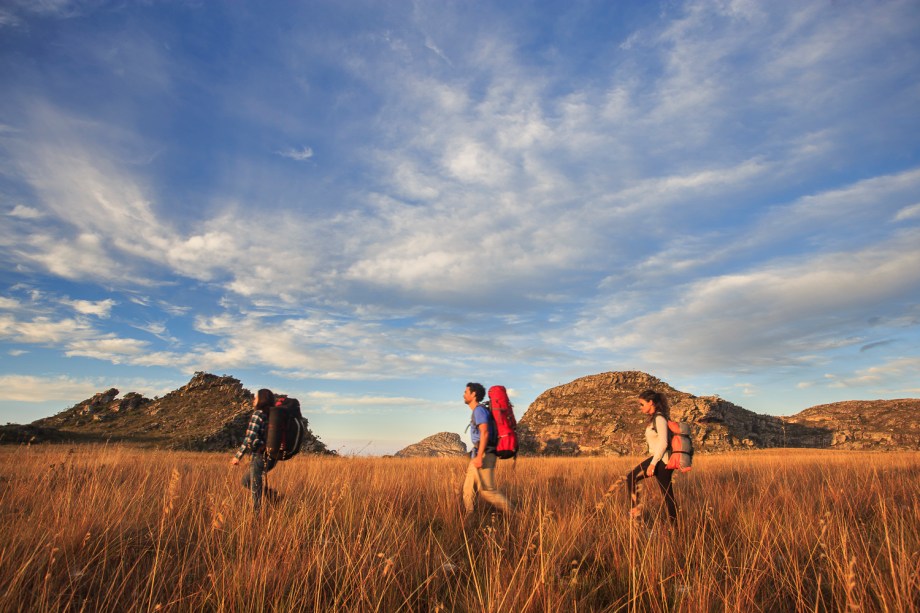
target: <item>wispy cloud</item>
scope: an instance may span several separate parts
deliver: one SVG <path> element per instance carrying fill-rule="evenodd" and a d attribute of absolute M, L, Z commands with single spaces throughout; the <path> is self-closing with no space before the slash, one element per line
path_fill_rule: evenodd
<path fill-rule="evenodd" d="M 97 380 L 89 379 L 79 379 L 65 376 L 45 377 L 31 375 L 3 374 L 0 378 L 0 401 L 10 401 L 32 403 L 51 401 L 62 401 L 75 402 L 87 398 L 100 391 L 100 384 Z"/>
<path fill-rule="evenodd" d="M 920 204 L 913 204 L 915 205 L 908 206 L 898 211 L 895 216 L 894 219 L 899 222 L 911 219 L 920 218 Z"/>
<path fill-rule="evenodd" d="M 308 147 L 303 147 L 299 149 L 291 148 L 276 152 L 279 156 L 296 161 L 305 161 L 313 158 L 314 152 L 312 148 Z"/>
<path fill-rule="evenodd" d="M 864 352 L 883 347 L 890 345 L 896 342 L 895 340 L 887 339 L 888 340 L 877 341 L 865 344 L 860 348 L 860 352 Z"/>
<path fill-rule="evenodd" d="M 43 215 L 39 210 L 20 204 L 15 206 L 12 210 L 7 213 L 8 216 L 23 219 L 40 219 Z"/>
<path fill-rule="evenodd" d="M 58 401 L 62 403 L 61 409 L 91 397 L 97 393 L 115 387 L 123 395 L 129 392 L 137 392 L 148 397 L 161 396 L 176 388 L 177 384 L 170 381 L 162 381 L 133 377 L 116 377 L 108 379 L 99 377 L 45 376 L 14 374 L 2 374 L 0 378 L 0 401 L 6 401 L 30 403 L 46 403 L 50 401 Z"/>
<path fill-rule="evenodd" d="M 101 318 L 107 318 L 110 316 L 112 307 L 117 304 L 113 299 L 107 299 L 98 301 L 78 300 L 73 300 L 65 299 L 63 303 L 72 308 L 78 313 L 85 315 L 92 315 Z"/>
<path fill-rule="evenodd" d="M 905 394 L 916 393 L 917 389 L 915 385 L 899 386 L 899 382 L 908 381 L 915 382 L 920 376 L 920 356 L 910 356 L 886 361 L 880 364 L 850 374 L 836 375 L 828 375 L 828 379 L 832 387 L 845 388 L 864 388 L 868 386 L 875 389 L 881 394 L 901 393 Z"/>
<path fill-rule="evenodd" d="M 810 353 L 841 346 L 857 344 L 866 319 L 879 315 L 880 304 L 888 304 L 893 314 L 900 314 L 904 304 L 915 304 L 920 286 L 920 237 L 910 232 L 897 240 L 852 253 L 836 253 L 696 281 L 678 289 L 671 303 L 640 316 L 610 327 L 610 333 L 603 333 L 596 322 L 586 328 L 586 333 L 598 335 L 585 344 L 619 349 L 634 348 L 651 363 L 689 369 L 764 367 L 773 364 L 791 364 Z"/>

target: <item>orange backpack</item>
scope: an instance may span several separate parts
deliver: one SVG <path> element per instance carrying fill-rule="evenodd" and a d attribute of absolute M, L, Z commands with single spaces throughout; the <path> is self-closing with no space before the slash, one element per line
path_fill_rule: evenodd
<path fill-rule="evenodd" d="M 667 469 L 678 470 L 683 473 L 690 471 L 692 467 L 692 463 L 694 452 L 692 443 L 690 426 L 685 422 L 679 422 L 667 419 L 668 433 L 668 449 L 670 453 L 670 457 L 666 467 Z M 652 428 L 655 429 L 654 418 L 652 424 Z"/>

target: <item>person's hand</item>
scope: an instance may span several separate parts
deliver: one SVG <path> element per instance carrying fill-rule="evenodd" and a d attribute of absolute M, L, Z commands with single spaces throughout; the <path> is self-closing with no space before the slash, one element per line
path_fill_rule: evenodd
<path fill-rule="evenodd" d="M 646 472 L 646 476 L 649 477 L 653 477 L 654 475 L 654 471 L 655 467 L 654 465 L 650 465 L 647 470 Z"/>
<path fill-rule="evenodd" d="M 231 465 L 235 466 L 238 465 L 239 465 L 239 459 L 235 457 L 231 460 Z"/>
<path fill-rule="evenodd" d="M 475 468 L 480 469 L 482 468 L 483 457 L 478 455 L 473 458 L 472 463 Z"/>

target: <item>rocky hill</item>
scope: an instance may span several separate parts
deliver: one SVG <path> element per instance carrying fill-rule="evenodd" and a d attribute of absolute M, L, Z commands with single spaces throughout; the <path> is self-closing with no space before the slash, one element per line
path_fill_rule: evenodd
<path fill-rule="evenodd" d="M 445 457 L 466 456 L 468 453 L 466 445 L 457 433 L 442 432 L 437 434 L 430 436 L 417 443 L 410 445 L 394 454 L 397 457 Z"/>
<path fill-rule="evenodd" d="M 0 434 L 0 442 L 35 442 L 69 440 L 77 442 L 106 440 L 137 443 L 171 449 L 202 450 L 228 450 L 241 444 L 250 413 L 253 396 L 236 378 L 199 372 L 194 375 L 188 384 L 159 398 L 149 399 L 133 391 L 119 398 L 119 390 L 112 388 L 75 405 L 52 417 L 39 420 L 28 426 L 6 426 Z M 327 453 L 325 445 L 308 429 L 304 452 Z"/>
<path fill-rule="evenodd" d="M 519 422 L 522 452 L 558 455 L 639 455 L 645 452 L 644 428 L 647 419 L 638 409 L 636 397 L 642 390 L 651 389 L 665 393 L 670 402 L 672 418 L 690 423 L 696 450 L 701 452 L 778 447 L 801 447 L 867 449 L 918 449 L 918 430 L 911 420 L 894 417 L 894 411 L 920 410 L 920 400 L 879 401 L 885 403 L 903 403 L 894 405 L 859 402 L 815 407 L 790 418 L 756 414 L 717 396 L 699 397 L 675 389 L 653 376 L 637 371 L 605 373 L 584 377 L 546 391 L 533 402 Z M 903 433 L 899 432 L 904 423 L 910 424 Z"/>
<path fill-rule="evenodd" d="M 840 449 L 871 450 L 920 450 L 920 423 L 916 420 L 920 409 L 920 399 L 894 399 L 896 400 L 848 401 L 814 406 L 788 418 L 782 418 L 787 422 L 831 431 L 829 447 Z"/>

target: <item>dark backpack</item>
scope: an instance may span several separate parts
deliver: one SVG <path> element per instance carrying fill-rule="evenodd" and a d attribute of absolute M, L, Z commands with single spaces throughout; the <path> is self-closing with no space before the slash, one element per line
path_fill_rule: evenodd
<path fill-rule="evenodd" d="M 667 469 L 678 470 L 683 473 L 690 471 L 692 467 L 692 462 L 694 453 L 689 424 L 685 422 L 678 422 L 666 418 L 668 429 L 668 450 L 670 454 L 669 460 L 666 466 Z M 654 417 L 662 413 L 655 413 L 652 419 L 652 429 L 657 431 Z"/>
<path fill-rule="evenodd" d="M 265 457 L 272 462 L 288 460 L 300 451 L 306 429 L 301 414 L 299 400 L 284 396 L 276 396 L 276 404 L 268 409 L 268 423 L 266 433 Z"/>
<path fill-rule="evenodd" d="M 518 450 L 518 440 L 516 432 L 516 421 L 513 411 L 513 407 L 509 400 L 505 386 L 492 386 L 488 392 L 490 409 L 497 426 L 498 438 L 496 445 L 496 455 L 503 460 L 516 457 Z"/>

